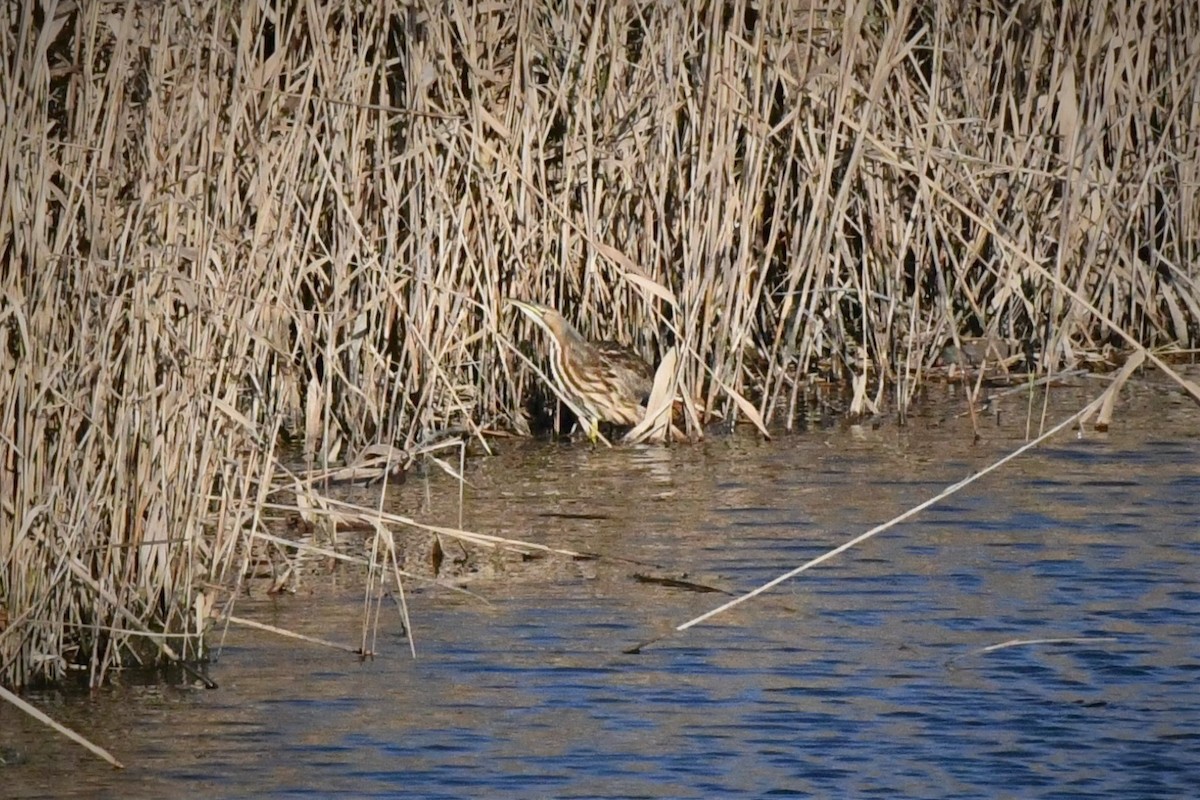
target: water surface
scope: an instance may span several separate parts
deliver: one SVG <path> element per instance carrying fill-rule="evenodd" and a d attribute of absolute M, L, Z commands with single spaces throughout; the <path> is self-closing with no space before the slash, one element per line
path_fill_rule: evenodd
<path fill-rule="evenodd" d="M 1200 415 L 1171 394 L 1142 390 L 1129 398 L 1111 433 L 1067 433 L 914 519 L 710 622 L 627 655 L 623 651 L 730 598 L 639 580 L 671 576 L 730 593 L 744 592 L 905 510 L 1022 443 L 1026 407 L 1016 398 L 980 420 L 981 440 L 945 401 L 910 420 L 909 426 L 832 427 L 760 441 L 738 435 L 691 447 L 606 449 L 516 441 L 471 465 L 462 522 L 469 529 L 614 557 L 598 561 L 537 561 L 480 575 L 466 585 L 477 597 L 413 585 L 408 596 L 418 656 L 412 660 L 394 607 L 384 605 L 374 661 L 235 628 L 210 672 L 220 689 L 119 684 L 86 696 L 42 692 L 31 699 L 115 753 L 128 767 L 116 772 L 7 706 L 0 706 L 0 751 L 16 757 L 0 771 L 6 796 L 23 797 L 683 797 L 751 796 L 1004 797 L 1186 797 L 1200 784 Z M 294 596 L 252 596 L 237 606 L 240 615 L 356 646 L 364 619 L 361 588 L 343 574 L 308 578 Z M 460 509 L 448 478 L 399 486 L 393 509 L 432 522 L 456 526 Z M 1063 390 L 1049 419 L 1071 412 L 1082 396 Z M 980 649 L 1013 640 L 1069 638 L 1078 641 Z"/>

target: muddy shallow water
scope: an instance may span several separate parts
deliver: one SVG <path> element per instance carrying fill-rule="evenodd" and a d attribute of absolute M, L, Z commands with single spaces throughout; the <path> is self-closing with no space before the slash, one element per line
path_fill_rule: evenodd
<path fill-rule="evenodd" d="M 0 794 L 17 797 L 118 796 L 708 797 L 727 796 L 1080 797 L 1192 797 L 1200 774 L 1200 411 L 1169 393 L 1142 389 L 1127 396 L 1111 433 L 1067 433 L 908 522 L 714 620 L 628 655 L 622 651 L 724 602 L 730 595 L 644 581 L 638 576 L 674 577 L 724 592 L 744 592 L 920 502 L 1021 444 L 1025 431 L 1025 401 L 1015 397 L 981 420 L 981 441 L 945 400 L 898 426 L 834 427 L 759 441 L 741 435 L 688 447 L 602 448 L 515 441 L 469 466 L 463 527 L 613 557 L 597 561 L 544 560 L 488 571 L 465 584 L 475 597 L 413 585 L 408 596 L 418 657 L 411 659 L 394 607 L 384 605 L 375 660 L 233 628 L 209 673 L 221 688 L 118 685 L 87 695 L 40 693 L 30 699 L 112 751 L 128 768 L 116 772 L 6 705 L 0 705 Z M 345 575 L 307 577 L 295 595 L 251 597 L 237 606 L 239 615 L 357 646 L 363 621 L 362 589 Z M 392 509 L 437 524 L 458 525 L 457 492 L 447 477 L 398 487 Z M 1061 389 L 1048 417 L 1053 422 L 1077 408 L 1084 395 Z M 982 650 L 1011 640 L 1070 640 Z"/>

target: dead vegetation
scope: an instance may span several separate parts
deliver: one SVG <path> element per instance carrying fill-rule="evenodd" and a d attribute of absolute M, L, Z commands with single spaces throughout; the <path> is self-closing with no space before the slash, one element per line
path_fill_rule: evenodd
<path fill-rule="evenodd" d="M 188 661 L 201 655 L 211 610 L 241 573 L 278 471 L 278 445 L 285 435 L 326 466 L 375 442 L 417 451 L 430 433 L 453 427 L 479 441 L 488 429 L 526 430 L 525 411 L 552 396 L 513 350 L 536 340 L 526 322 L 501 310 L 508 295 L 559 307 L 587 335 L 632 344 L 653 363 L 675 347 L 677 388 L 706 414 L 791 425 L 815 376 L 853 387 L 854 413 L 905 407 L 946 345 L 968 337 L 1022 342 L 1033 370 L 1049 374 L 1119 347 L 1194 348 L 1200 324 L 1196 266 L 1200 239 L 1200 17 L 1188 3 L 960 3 L 550 3 L 307 3 L 26 3 L 2 2 L 0 264 L 0 684 L 60 679 L 76 664 L 100 681 L 107 669 L 169 651 Z"/>

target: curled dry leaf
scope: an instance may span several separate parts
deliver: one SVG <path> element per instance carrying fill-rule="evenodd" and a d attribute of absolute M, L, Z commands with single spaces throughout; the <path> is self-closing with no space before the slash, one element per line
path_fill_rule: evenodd
<path fill-rule="evenodd" d="M 665 354 L 656 371 L 644 418 L 624 436 L 624 440 L 630 442 L 652 441 L 661 442 L 678 431 L 672 426 L 671 416 L 678 380 L 678 349 L 673 347 Z"/>

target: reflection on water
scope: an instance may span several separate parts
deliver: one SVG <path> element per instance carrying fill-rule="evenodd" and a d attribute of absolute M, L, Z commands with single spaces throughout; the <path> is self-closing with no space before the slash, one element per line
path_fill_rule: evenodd
<path fill-rule="evenodd" d="M 0 706 L 0 776 L 11 796 L 200 796 L 693 797 L 744 795 L 963 797 L 1189 797 L 1200 776 L 1200 591 L 1200 429 L 1194 407 L 1143 393 L 1130 403 L 1143 406 L 1108 435 L 1065 436 L 896 529 L 711 622 L 628 656 L 621 650 L 707 610 L 726 598 L 637 581 L 634 574 L 671 575 L 731 592 L 745 591 L 912 506 L 1017 445 L 1025 432 L 1020 403 L 983 421 L 983 441 L 973 444 L 969 423 L 944 413 L 913 417 L 910 426 L 810 432 L 763 443 L 744 438 L 710 441 L 696 447 L 615 449 L 521 443 L 472 467 L 463 523 L 471 529 L 639 561 L 558 562 L 557 568 L 471 582 L 478 599 L 427 587 L 410 596 L 419 658 L 410 659 L 396 619 L 385 614 L 378 658 L 370 662 L 248 631 L 234 631 L 211 674 L 222 686 L 216 692 L 164 686 L 109 688 L 87 696 L 37 695 L 34 701 L 112 750 L 129 768 L 115 773 L 6 706 Z M 355 586 L 331 582 L 291 597 L 247 600 L 240 615 L 356 645 L 363 611 Z M 431 507 L 410 483 L 398 509 L 431 520 L 458 520 L 452 490 L 435 485 Z M 1087 642 L 982 649 L 1008 640 L 1083 637 Z"/>

